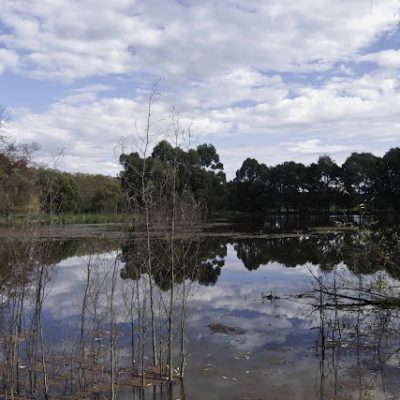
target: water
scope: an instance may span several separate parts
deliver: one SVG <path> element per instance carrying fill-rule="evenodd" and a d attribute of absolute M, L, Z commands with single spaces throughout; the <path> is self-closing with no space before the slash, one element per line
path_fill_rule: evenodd
<path fill-rule="evenodd" d="M 84 238 L 85 229 L 74 228 L 75 238 L 30 240 L 4 239 L 1 246 L 1 334 L 0 353 L 2 398 L 48 398 L 140 399 L 397 399 L 400 387 L 398 308 L 362 304 L 351 299 L 365 292 L 392 295 L 398 286 L 399 269 L 396 254 L 383 266 L 381 251 L 375 245 L 384 243 L 379 235 L 367 242 L 363 234 L 302 235 L 273 239 L 247 237 L 232 239 L 227 234 L 178 239 L 174 246 L 174 284 L 171 298 L 171 243 L 164 238 L 152 239 L 151 280 L 146 267 L 146 240 L 116 233 L 102 239 Z M 156 357 L 161 367 L 153 368 L 151 299 L 153 303 Z M 172 355 L 174 385 L 166 384 Z M 171 354 L 169 354 L 169 327 L 172 331 Z M 338 293 L 348 297 L 334 297 L 331 293 Z M 179 380 L 183 366 L 185 379 Z"/>

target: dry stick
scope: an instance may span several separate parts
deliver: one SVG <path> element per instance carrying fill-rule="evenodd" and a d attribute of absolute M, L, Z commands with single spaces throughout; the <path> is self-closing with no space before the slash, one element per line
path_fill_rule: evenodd
<path fill-rule="evenodd" d="M 48 398 L 49 387 L 48 386 L 48 376 L 47 365 L 44 342 L 42 320 L 41 316 L 42 314 L 42 308 L 45 295 L 44 293 L 45 289 L 45 276 L 44 278 L 45 267 L 41 265 L 40 272 L 40 277 L 39 296 L 38 301 L 39 299 L 39 308 L 37 318 L 39 337 L 41 352 L 41 363 L 43 378 L 44 394 L 45 400 L 49 399 Z"/>
<path fill-rule="evenodd" d="M 112 400 L 116 400 L 116 370 L 117 366 L 116 355 L 116 340 L 117 342 L 116 333 L 114 313 L 114 298 L 116 282 L 117 274 L 117 261 L 118 257 L 116 255 L 113 265 L 111 285 L 110 308 L 110 345 L 111 367 L 111 390 Z"/>
<path fill-rule="evenodd" d="M 93 378 L 93 382 L 98 383 L 100 382 L 100 361 L 99 363 L 100 357 L 100 352 L 101 348 L 100 344 L 101 322 L 101 315 L 99 315 L 98 307 L 99 297 L 102 285 L 103 285 L 106 278 L 105 274 L 103 279 L 98 285 L 95 289 L 94 294 L 92 297 L 93 311 L 93 315 L 92 319 L 94 336 L 95 340 L 92 342 L 93 360 L 93 372 L 94 370 Z"/>
<path fill-rule="evenodd" d="M 90 253 L 86 268 L 86 281 L 85 285 L 83 298 L 81 311 L 80 330 L 80 353 L 78 370 L 79 372 L 79 387 L 80 391 L 84 391 L 86 394 L 86 368 L 85 345 L 85 325 L 87 304 L 88 294 L 90 282 L 91 272 L 91 264 L 92 256 Z"/>
<path fill-rule="evenodd" d="M 14 331 L 17 327 L 15 324 L 15 310 L 17 305 L 14 299 L 12 307 L 12 322 L 10 325 L 10 332 L 11 336 L 10 340 L 11 344 L 8 353 L 9 363 L 11 364 L 9 367 L 9 374 L 10 390 L 11 398 L 14 399 L 15 383 L 15 377 L 16 367 L 15 358 L 17 342 L 17 338 Z"/>
<path fill-rule="evenodd" d="M 357 342 L 357 347 L 356 351 L 357 355 L 357 359 L 358 385 L 360 392 L 359 397 L 361 398 L 362 397 L 361 388 L 362 384 L 361 369 L 361 356 L 360 352 L 361 344 L 361 337 L 360 326 L 361 320 L 360 318 L 361 314 L 361 310 L 359 307 L 357 314 L 356 334 Z M 358 278 L 358 285 L 360 289 L 362 286 L 362 279 L 361 274 Z"/>
<path fill-rule="evenodd" d="M 352 304 L 337 304 L 338 307 L 342 307 L 358 305 L 381 305 L 379 306 L 391 305 L 389 299 L 386 299 L 386 301 L 380 300 L 372 300 L 359 297 L 350 296 L 342 294 L 334 293 L 330 292 L 326 290 L 318 289 L 316 289 L 316 292 L 319 292 L 333 297 L 337 297 L 345 299 L 352 300 L 356 301 L 358 303 Z M 335 303 L 329 304 L 331 303 L 327 303 L 325 304 L 319 305 L 316 307 L 325 306 L 335 306 Z"/>
<path fill-rule="evenodd" d="M 14 387 L 13 383 L 14 367 L 12 362 L 13 358 L 12 354 L 13 344 L 13 329 L 12 318 L 13 312 L 10 310 L 14 308 L 11 303 L 11 299 L 9 298 L 7 303 L 9 310 L 9 331 L 6 335 L 4 342 L 5 354 L 5 366 L 6 364 L 5 372 L 5 376 L 6 396 L 9 392 L 12 400 L 14 397 Z"/>
<path fill-rule="evenodd" d="M 185 371 L 185 354 L 186 350 L 185 345 L 185 338 L 186 316 L 186 302 L 187 298 L 186 287 L 186 267 L 187 255 L 190 248 L 190 243 L 187 247 L 186 251 L 183 251 L 183 271 L 182 294 L 182 302 L 180 320 L 180 378 L 183 379 Z M 184 242 L 182 240 L 182 247 L 184 246 Z"/>
<path fill-rule="evenodd" d="M 131 320 L 130 322 L 131 330 L 130 335 L 131 333 L 131 356 L 132 376 L 132 380 L 134 379 L 135 373 L 135 340 L 134 309 L 134 304 L 135 292 L 134 288 L 135 286 L 133 282 L 131 289 L 131 293 L 129 311 L 129 315 Z"/>
<path fill-rule="evenodd" d="M 137 328 L 138 336 L 138 360 L 137 364 L 138 366 L 137 371 L 139 374 L 139 367 L 141 366 L 142 356 L 142 340 L 141 333 L 140 328 L 141 330 L 141 316 L 142 312 L 141 307 L 141 301 L 139 289 L 139 279 L 137 279 L 135 283 L 136 285 L 136 290 L 137 312 L 137 320 L 138 324 Z M 136 359 L 132 358 L 133 368 L 135 367 L 135 360 Z M 142 373 L 142 387 L 144 384 L 144 377 Z M 132 323 L 132 329 L 131 334 L 133 335 L 134 333 L 133 326 L 133 320 Z M 134 340 L 132 336 L 132 343 L 134 343 Z M 143 373 L 143 368 L 142 371 Z M 135 370 L 134 373 L 136 372 Z"/>
<path fill-rule="evenodd" d="M 157 362 L 156 331 L 155 317 L 154 308 L 154 296 L 152 272 L 151 255 L 150 234 L 148 214 L 146 211 L 146 220 L 147 242 L 148 259 L 147 263 L 149 279 L 150 299 L 151 324 L 152 328 L 152 348 L 153 362 L 154 366 L 157 366 Z"/>
<path fill-rule="evenodd" d="M 143 153 L 143 164 L 141 174 L 141 199 L 143 204 L 145 215 L 145 222 L 147 246 L 147 263 L 146 267 L 149 278 L 150 298 L 151 328 L 152 326 L 152 348 L 153 364 L 157 366 L 156 334 L 153 293 L 152 270 L 152 254 L 150 236 L 150 209 L 152 205 L 151 190 L 147 185 L 146 178 L 146 163 L 147 153 L 150 143 L 150 130 L 152 109 L 151 109 L 153 100 L 157 93 L 157 82 L 149 96 L 148 104 L 147 121 L 145 131 L 145 145 Z"/>
<path fill-rule="evenodd" d="M 163 352 L 162 334 L 163 324 L 161 316 L 162 311 L 162 307 L 163 305 L 165 310 L 165 305 L 164 305 L 162 296 L 159 296 L 158 307 L 158 311 L 159 321 L 158 325 L 159 337 L 159 350 L 158 348 L 159 354 L 159 372 L 160 378 L 162 377 L 164 373 Z"/>
<path fill-rule="evenodd" d="M 48 399 L 48 379 L 44 345 L 41 317 L 41 311 L 43 302 L 44 290 L 44 266 L 40 266 L 40 270 L 38 284 L 36 289 L 34 317 L 33 318 L 30 335 L 30 342 L 28 351 L 29 367 L 30 389 L 32 397 L 35 397 L 36 387 L 36 365 L 35 367 L 36 359 L 36 341 L 39 333 L 39 342 L 41 349 L 41 364 L 43 376 L 43 380 L 45 399 Z"/>
<path fill-rule="evenodd" d="M 181 362 L 180 363 L 180 378 L 183 379 L 185 371 L 185 338 L 184 331 L 185 333 L 186 304 L 186 264 L 184 259 L 183 275 L 182 300 L 181 316 L 180 323 L 181 321 L 180 328 L 181 332 L 180 353 Z"/>
<path fill-rule="evenodd" d="M 319 391 L 320 399 L 323 400 L 325 397 L 325 376 L 326 378 L 325 369 L 325 362 L 326 364 L 325 355 L 325 319 L 324 308 L 320 306 L 319 311 L 320 323 L 319 332 L 321 340 L 321 347 L 320 370 L 320 386 Z M 322 305 L 323 299 L 323 294 L 320 290 L 319 301 L 320 305 Z M 321 288 L 322 283 L 320 278 L 318 278 L 318 282 Z"/>
<path fill-rule="evenodd" d="M 35 304 L 34 313 L 30 330 L 29 336 L 28 359 L 28 363 L 30 390 L 31 396 L 35 398 L 36 386 L 36 368 L 35 364 L 36 360 L 35 361 L 36 355 L 36 344 L 37 328 L 38 310 L 40 301 L 41 283 L 42 276 L 40 273 L 40 279 L 38 283 L 38 287 L 36 289 Z"/>
<path fill-rule="evenodd" d="M 182 382 L 185 372 L 186 349 L 185 344 L 186 313 L 187 314 L 186 306 L 189 290 L 187 294 L 186 281 L 186 265 L 187 257 L 191 247 L 192 239 L 183 253 L 183 274 L 184 278 L 183 285 L 182 301 L 181 316 L 181 353 L 180 376 Z M 195 220 L 194 209 L 195 206 L 193 206 L 192 211 L 191 223 L 189 226 L 189 233 L 193 226 L 193 221 Z M 197 245 L 195 253 L 190 261 L 192 262 L 197 259 L 199 249 L 199 245 Z M 192 206 L 194 201 L 192 197 Z M 180 383 L 183 385 L 183 382 Z M 182 243 L 183 246 L 183 240 Z"/>
<path fill-rule="evenodd" d="M 144 322 L 145 318 L 143 315 L 145 315 L 145 299 L 143 294 L 142 302 L 141 299 L 139 287 L 139 278 L 136 281 L 136 288 L 138 308 L 137 310 L 138 314 L 138 336 L 139 344 L 138 342 L 139 348 L 139 366 L 141 369 L 141 384 L 143 388 L 145 385 L 145 369 L 144 360 L 145 354 L 144 356 L 145 342 L 145 333 L 146 331 Z"/>
<path fill-rule="evenodd" d="M 385 377 L 384 379 L 385 373 L 384 365 L 388 359 L 384 360 L 381 351 L 381 344 L 383 336 L 385 332 L 390 321 L 390 317 L 391 313 L 389 309 L 387 309 L 384 317 L 383 320 L 381 314 L 380 317 L 381 327 L 378 342 L 376 346 L 376 350 L 378 358 L 378 362 L 380 373 L 382 385 L 382 391 L 384 395 L 385 399 L 387 397 L 386 394 L 387 391 L 386 386 Z"/>
<path fill-rule="evenodd" d="M 175 212 L 176 204 L 176 184 L 177 162 L 177 152 L 178 146 L 177 139 L 178 141 L 179 126 L 175 130 L 175 151 L 174 162 L 173 175 L 172 198 L 172 207 L 171 224 L 170 241 L 171 263 L 170 280 L 171 284 L 170 291 L 170 299 L 168 317 L 168 354 L 169 372 L 168 377 L 170 382 L 172 382 L 173 376 L 173 323 L 174 301 L 174 293 L 175 253 L 174 245 L 175 233 L 175 220 L 176 216 Z"/>
<path fill-rule="evenodd" d="M 45 400 L 48 400 L 48 394 L 49 390 L 48 383 L 48 378 L 47 365 L 46 358 L 44 341 L 43 334 L 43 328 L 41 318 L 40 316 L 39 323 L 39 334 L 41 350 L 41 359 L 43 378 L 44 392 L 44 396 Z"/>
<path fill-rule="evenodd" d="M 146 352 L 147 343 L 148 321 L 148 301 L 147 294 L 148 290 L 147 285 L 147 279 L 144 279 L 144 283 L 143 300 L 142 305 L 143 303 L 142 320 L 141 324 L 142 330 L 142 372 L 142 378 L 143 386 L 145 386 L 145 379 L 147 363 L 145 360 L 147 359 Z"/>
<path fill-rule="evenodd" d="M 14 395 L 17 391 L 19 369 L 18 362 L 18 358 L 17 354 L 19 347 L 18 322 L 19 297 L 15 298 L 13 294 L 13 289 L 10 288 L 11 293 L 8 294 L 8 308 L 10 309 L 9 314 L 9 338 L 5 339 L 6 353 L 6 370 L 6 393 L 9 391 L 12 400 L 14 399 Z M 18 254 L 14 240 L 13 242 L 13 250 L 15 259 L 17 260 Z M 7 342 L 9 343 L 7 347 Z"/>
<path fill-rule="evenodd" d="M 14 399 L 14 395 L 19 395 L 19 341 L 21 333 L 21 312 L 23 305 L 23 294 L 24 290 L 17 295 L 16 299 L 12 294 L 10 294 L 8 303 L 10 308 L 11 297 L 13 298 L 10 313 L 9 324 L 10 327 L 8 336 L 4 342 L 6 349 L 6 393 L 10 393 L 11 399 Z"/>
<path fill-rule="evenodd" d="M 173 328 L 173 322 L 174 300 L 174 261 L 175 263 L 173 244 L 173 237 L 171 233 L 171 265 L 170 278 L 171 282 L 170 293 L 170 298 L 168 314 L 168 358 L 169 370 L 168 377 L 170 382 L 172 382 L 173 374 L 173 351 L 172 347 L 173 341 L 173 334 L 172 330 Z"/>
<path fill-rule="evenodd" d="M 320 306 L 320 325 L 321 345 L 321 349 L 322 353 L 321 355 L 323 361 L 325 358 L 325 318 L 324 309 Z M 324 304 L 323 303 L 323 291 L 321 290 L 317 290 L 320 294 L 319 299 L 320 305 Z"/>
<path fill-rule="evenodd" d="M 25 295 L 25 288 L 23 288 L 20 295 L 19 302 L 18 323 L 18 328 L 17 337 L 19 338 L 21 337 L 22 329 L 22 321 L 24 305 Z M 16 368 L 16 393 L 18 397 L 20 394 L 20 381 L 19 377 L 20 355 L 20 348 L 19 343 L 17 347 L 17 352 L 16 357 L 17 355 L 16 363 L 17 361 Z"/>
<path fill-rule="evenodd" d="M 339 358 L 338 353 L 339 349 L 335 349 L 335 345 L 332 348 L 332 364 L 334 368 L 334 391 L 335 397 L 337 397 L 338 387 L 338 360 Z M 339 308 L 335 307 L 334 314 L 334 322 L 332 330 L 332 342 L 335 343 L 336 338 L 335 334 L 338 329 L 339 336 L 338 340 L 341 341 L 341 329 L 339 319 L 338 309 Z M 334 291 L 336 295 L 337 292 L 337 280 L 336 271 L 334 271 Z M 335 296 L 335 304 L 338 305 L 338 298 Z"/>

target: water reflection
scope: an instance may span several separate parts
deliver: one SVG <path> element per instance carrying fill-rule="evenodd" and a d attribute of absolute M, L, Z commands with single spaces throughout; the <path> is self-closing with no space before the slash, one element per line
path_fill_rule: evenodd
<path fill-rule="evenodd" d="M 319 387 L 319 395 L 320 399 L 333 398 L 385 399 L 395 398 L 400 386 L 398 378 L 400 365 L 399 343 L 400 337 L 400 316 L 398 307 L 394 308 L 389 307 L 380 300 L 374 307 L 364 301 L 373 290 L 378 294 L 377 288 L 372 288 L 372 284 L 377 280 L 372 280 L 370 276 L 359 275 L 350 286 L 349 278 L 335 272 L 329 275 L 320 274 L 315 281 L 313 316 L 314 323 L 319 333 L 316 343 L 316 350 L 320 360 L 319 371 L 320 376 Z"/>
<path fill-rule="evenodd" d="M 360 230 L 349 234 L 309 235 L 277 239 L 182 238 L 173 243 L 163 239 L 152 239 L 149 263 L 143 263 L 143 258 L 149 256 L 147 243 L 141 238 L 127 238 L 123 241 L 65 240 L 6 240 L 0 246 L 1 390 L 5 399 L 30 398 L 110 398 L 115 399 L 160 398 L 227 398 L 393 398 L 398 391 L 399 351 L 398 308 L 365 301 L 366 295 L 397 296 L 399 255 L 398 236 L 395 230 L 385 230 L 375 233 Z"/>
<path fill-rule="evenodd" d="M 231 217 L 227 220 L 222 221 L 225 223 L 214 224 L 209 227 L 210 231 L 216 233 L 220 232 L 225 233 L 228 227 L 231 232 L 261 233 L 262 234 L 275 233 L 306 232 L 313 228 L 320 227 L 333 227 L 338 223 L 359 226 L 373 223 L 382 228 L 388 226 L 398 225 L 400 215 L 390 212 L 377 212 L 372 214 L 368 212 L 356 213 L 346 212 L 348 213 L 334 214 L 326 213 L 312 214 L 304 213 L 306 214 L 288 213 L 284 214 L 256 215 L 251 214 L 244 216 L 240 215 Z"/>
<path fill-rule="evenodd" d="M 215 238 L 191 239 L 185 238 L 174 242 L 175 265 L 174 284 L 181 284 L 187 279 L 194 281 L 206 286 L 215 284 L 225 263 L 224 259 L 227 253 L 227 244 L 226 240 L 215 240 Z M 142 262 L 147 258 L 147 246 L 146 239 L 128 239 L 123 242 L 121 248 L 121 259 L 124 263 L 121 273 L 122 279 L 139 279 L 143 274 L 147 274 L 146 263 Z M 164 291 L 169 290 L 171 286 L 170 271 L 171 260 L 169 259 L 170 255 L 170 241 L 162 238 L 156 238 L 152 240 L 151 254 L 152 276 L 156 285 Z"/>

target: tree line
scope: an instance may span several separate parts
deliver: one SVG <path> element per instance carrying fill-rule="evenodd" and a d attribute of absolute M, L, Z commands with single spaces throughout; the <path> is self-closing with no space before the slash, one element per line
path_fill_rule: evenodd
<path fill-rule="evenodd" d="M 207 208 L 208 213 L 226 211 L 255 213 L 270 212 L 278 213 L 285 212 L 333 212 L 362 209 L 400 211 L 400 148 L 392 148 L 382 158 L 369 153 L 352 153 L 341 166 L 326 155 L 320 156 L 316 162 L 306 165 L 292 161 L 270 166 L 251 158 L 245 160 L 232 181 L 228 182 L 214 145 L 204 144 L 188 151 L 180 149 L 175 150 L 168 142 L 162 141 L 155 147 L 151 156 L 147 157 L 146 175 L 150 180 L 154 191 L 165 191 L 165 172 L 172 164 L 173 157 L 178 154 L 178 193 L 189 189 L 197 202 Z M 141 183 L 137 171 L 142 169 L 144 160 L 137 152 L 127 155 L 123 154 L 120 159 L 123 169 L 120 175 L 123 186 L 131 200 L 138 194 Z"/>
<path fill-rule="evenodd" d="M 79 173 L 73 174 L 53 169 L 39 168 L 35 167 L 32 161 L 32 146 L 24 145 L 6 144 L 0 151 L 0 215 L 9 216 L 13 214 L 35 214 L 43 212 L 50 215 L 54 215 L 70 213 L 120 213 L 126 211 L 126 201 L 118 178 L 98 174 L 94 175 Z"/>
<path fill-rule="evenodd" d="M 118 177 L 79 173 L 73 174 L 53 169 L 39 168 L 34 165 L 32 158 L 36 148 L 32 145 L 19 145 L 2 139 L 0 143 L 0 212 L 4 215 L 42 211 L 52 215 L 70 213 L 126 213 L 132 203 L 141 204 L 143 194 L 141 185 L 146 181 L 147 193 L 167 199 L 166 193 L 171 194 L 171 177 L 174 170 L 176 193 L 181 196 L 190 194 L 206 215 L 217 212 L 273 213 L 292 212 L 333 212 L 359 209 L 400 211 L 400 148 L 391 148 L 382 158 L 369 153 L 352 153 L 341 166 L 327 155 L 320 156 L 317 161 L 308 165 L 291 161 L 270 166 L 248 157 L 237 171 L 234 179 L 228 182 L 216 148 L 211 144 L 203 144 L 194 149 L 183 149 L 162 139 L 147 157 L 135 152 L 120 155 L 121 172 Z"/>
<path fill-rule="evenodd" d="M 150 156 L 146 157 L 136 152 L 120 155 L 120 162 L 123 169 L 120 174 L 121 184 L 126 194 L 130 206 L 149 207 L 153 203 L 161 207 L 165 204 L 170 202 L 171 196 L 175 195 L 182 199 L 189 196 L 207 213 L 213 211 L 223 210 L 226 205 L 227 193 L 226 176 L 223 170 L 223 165 L 220 161 L 219 156 L 214 146 L 210 144 L 203 144 L 194 149 L 184 150 L 178 146 L 174 146 L 166 140 L 162 140 L 154 148 Z"/>
<path fill-rule="evenodd" d="M 400 211 L 400 147 L 390 149 L 383 157 L 376 156 L 371 153 L 352 153 L 341 167 L 327 155 L 319 157 L 317 161 L 307 166 L 291 161 L 270 167 L 251 158 L 247 158 L 237 172 L 234 180 L 228 183 L 230 199 L 230 208 L 237 211 L 258 212 L 272 211 L 276 212 L 289 211 L 301 212 L 305 211 L 334 212 L 341 210 L 354 210 L 358 208 L 372 210 L 385 210 Z"/>

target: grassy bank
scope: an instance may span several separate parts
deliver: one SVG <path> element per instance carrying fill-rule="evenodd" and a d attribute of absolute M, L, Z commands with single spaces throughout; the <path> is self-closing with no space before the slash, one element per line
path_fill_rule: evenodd
<path fill-rule="evenodd" d="M 93 224 L 116 223 L 125 223 L 133 222 L 135 218 L 133 214 L 99 214 L 62 214 L 50 216 L 51 215 L 15 215 L 8 217 L 0 217 L 0 226 L 6 227 L 10 227 L 12 226 L 17 227 L 34 224 L 49 225 L 51 224 L 56 225 L 81 224 Z"/>

